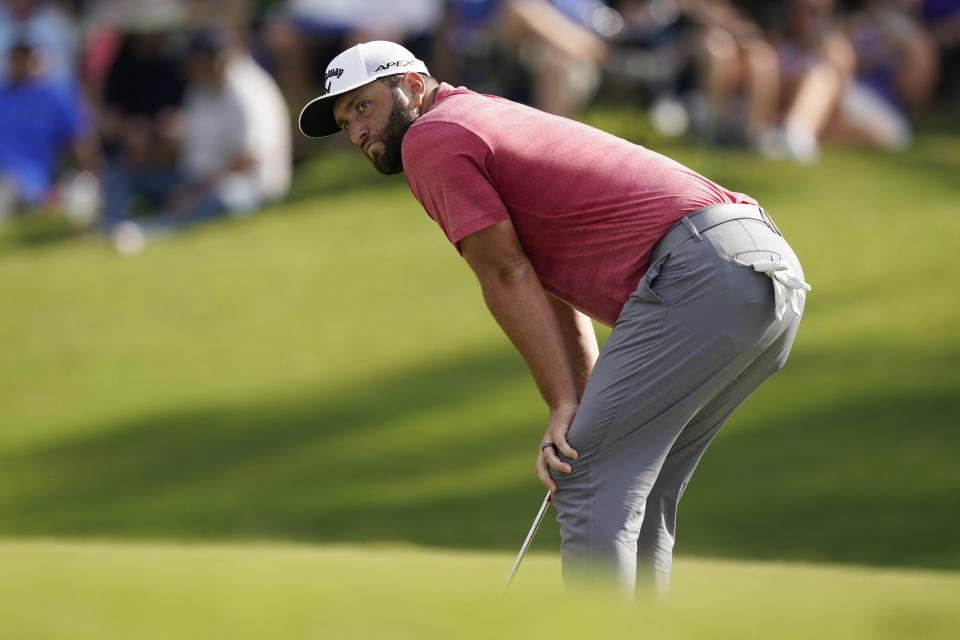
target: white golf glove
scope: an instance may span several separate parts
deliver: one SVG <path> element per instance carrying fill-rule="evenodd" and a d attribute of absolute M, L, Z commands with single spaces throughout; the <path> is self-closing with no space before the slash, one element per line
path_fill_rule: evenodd
<path fill-rule="evenodd" d="M 806 292 L 811 290 L 811 286 L 796 276 L 788 264 L 781 261 L 760 261 L 750 264 L 756 272 L 764 273 L 769 276 L 773 283 L 775 298 L 775 313 L 778 321 L 782 320 L 788 303 L 795 313 L 799 316 L 801 312 L 799 304 L 805 297 Z"/>

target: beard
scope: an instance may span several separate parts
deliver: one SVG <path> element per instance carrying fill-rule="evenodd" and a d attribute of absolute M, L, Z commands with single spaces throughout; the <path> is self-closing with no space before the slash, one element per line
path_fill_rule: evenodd
<path fill-rule="evenodd" d="M 368 157 L 376 169 L 383 174 L 391 175 L 403 172 L 403 166 L 401 148 L 403 136 L 418 117 L 413 109 L 408 110 L 403 104 L 398 96 L 394 95 L 394 101 L 387 124 L 379 134 L 370 134 L 370 141 L 381 143 L 382 149 L 379 154 L 373 155 L 368 154 Z"/>

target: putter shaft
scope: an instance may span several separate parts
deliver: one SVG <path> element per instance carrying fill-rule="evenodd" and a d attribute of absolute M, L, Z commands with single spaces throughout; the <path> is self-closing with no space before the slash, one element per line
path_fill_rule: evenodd
<path fill-rule="evenodd" d="M 551 499 L 551 493 L 548 491 L 544 499 L 529 531 L 524 541 L 517 557 L 509 573 L 503 588 L 504 592 L 508 589 L 517 570 L 545 514 Z"/>

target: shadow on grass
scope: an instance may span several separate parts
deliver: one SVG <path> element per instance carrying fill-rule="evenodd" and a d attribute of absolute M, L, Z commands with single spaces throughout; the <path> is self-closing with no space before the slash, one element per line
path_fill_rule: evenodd
<path fill-rule="evenodd" d="M 529 425 L 506 425 L 512 435 L 494 440 L 482 431 L 458 431 L 458 424 L 439 425 L 448 432 L 433 437 L 430 449 L 418 445 L 418 433 L 397 433 L 398 425 L 438 422 L 455 415 L 467 397 L 479 397 L 515 383 L 526 373 L 513 352 L 502 351 L 404 373 L 388 379 L 373 380 L 362 386 L 274 404 L 214 408 L 147 417 L 103 429 L 90 436 L 0 460 L 0 518 L 0 533 L 40 534 L 202 537 L 270 537 L 330 540 L 399 540 L 455 546 L 487 546 L 499 527 L 491 519 L 492 510 L 474 520 L 487 522 L 479 530 L 450 518 L 446 508 L 425 501 L 431 495 L 404 497 L 404 505 L 388 503 L 391 488 L 426 481 L 438 474 L 471 476 L 471 464 L 464 454 L 489 462 L 529 444 Z M 502 498 L 518 513 L 526 505 L 508 490 Z M 460 488 L 452 483 L 432 489 L 434 494 L 461 494 Z M 517 486 L 529 485 L 517 470 Z M 457 501 L 469 502 L 469 489 Z"/>
<path fill-rule="evenodd" d="M 352 387 L 287 401 L 181 412 L 136 419 L 93 435 L 0 458 L 0 533 L 8 535 L 276 539 L 315 541 L 399 541 L 444 547 L 514 549 L 519 545 L 542 496 L 525 455 L 541 426 L 521 420 L 484 431 L 485 409 L 526 374 L 513 353 L 503 350 L 424 367 Z M 678 552 L 960 569 L 955 533 L 960 527 L 960 475 L 955 464 L 960 435 L 955 425 L 959 400 L 947 390 L 879 389 L 826 401 L 790 397 L 790 377 L 815 375 L 830 365 L 830 355 L 796 356 L 779 384 L 777 377 L 735 416 L 702 462 L 680 513 Z M 538 539 L 538 548 L 557 548 L 557 526 L 550 517 Z M 956 364 L 951 357 L 929 364 L 931 376 Z M 837 366 L 846 366 L 849 354 L 836 354 Z"/>
<path fill-rule="evenodd" d="M 960 569 L 960 554 L 955 533 L 960 525 L 960 474 L 956 467 L 956 452 L 960 447 L 960 435 L 954 425 L 959 403 L 954 393 L 944 389 L 926 391 L 884 392 L 865 394 L 819 404 L 812 400 L 806 412 L 793 407 L 761 419 L 762 427 L 740 430 L 735 423 L 722 432 L 697 471 L 681 509 L 678 548 L 691 553 L 759 558 L 911 566 Z"/>
<path fill-rule="evenodd" d="M 85 232 L 73 225 L 66 219 L 55 212 L 43 211 L 38 210 L 25 213 L 8 222 L 5 228 L 0 227 L 0 250 L 19 248 L 33 248 L 55 244 L 83 236 Z"/>

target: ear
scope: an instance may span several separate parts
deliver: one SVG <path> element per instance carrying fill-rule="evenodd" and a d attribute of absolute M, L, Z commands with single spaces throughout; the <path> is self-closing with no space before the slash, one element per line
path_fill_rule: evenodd
<path fill-rule="evenodd" d="M 410 95 L 412 102 L 419 106 L 421 105 L 426 92 L 426 83 L 424 79 L 419 73 L 410 71 L 404 74 L 402 81 L 404 86 L 406 87 Z"/>

